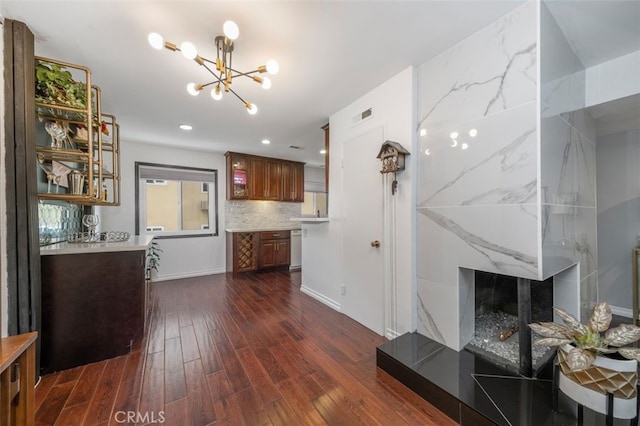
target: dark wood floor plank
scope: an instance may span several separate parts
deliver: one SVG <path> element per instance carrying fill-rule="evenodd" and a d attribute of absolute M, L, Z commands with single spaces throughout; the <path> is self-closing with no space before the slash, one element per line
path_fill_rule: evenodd
<path fill-rule="evenodd" d="M 198 345 L 193 324 L 193 320 L 190 325 L 185 327 L 181 327 L 180 332 L 182 342 L 183 350 L 183 358 L 185 362 L 192 361 L 200 358 L 200 354 Z"/>
<path fill-rule="evenodd" d="M 215 344 L 203 315 L 199 314 L 193 314 L 192 322 L 198 346 L 200 358 L 202 363 L 205 376 L 219 370 L 222 369 L 222 362 L 215 346 Z"/>
<path fill-rule="evenodd" d="M 144 376 L 141 392 L 140 403 L 139 408 L 140 412 L 158 412 L 164 410 L 164 352 L 147 353 Z"/>
<path fill-rule="evenodd" d="M 112 411 L 123 371 L 127 360 L 124 356 L 109 359 L 106 363 L 104 370 L 91 399 L 85 418 L 85 423 L 88 422 L 92 424 L 108 423 L 111 419 Z"/>
<path fill-rule="evenodd" d="M 281 396 L 276 387 L 274 386 L 269 377 L 251 348 L 247 347 L 237 350 L 238 358 L 260 397 L 262 404 L 267 404 L 281 398 Z"/>
<path fill-rule="evenodd" d="M 96 387 L 103 373 L 107 360 L 86 365 L 81 376 L 78 378 L 77 383 L 72 392 L 67 402 L 66 406 L 72 406 L 78 404 L 86 403 L 90 402 L 96 389 Z"/>
<path fill-rule="evenodd" d="M 139 425 L 156 424 L 163 412 L 164 424 L 189 425 L 358 425 L 454 425 L 453 421 L 375 366 L 375 348 L 386 339 L 300 291 L 301 274 L 278 270 L 232 277 L 230 273 L 161 282 L 151 284 L 152 311 L 144 339 L 133 348 L 131 353 L 118 359 L 107 360 L 43 377 L 36 390 L 37 424 L 119 426 L 115 412 L 140 414 Z"/>
<path fill-rule="evenodd" d="M 221 342 L 217 345 L 227 378 L 228 377 L 234 392 L 239 392 L 252 386 L 250 381 L 238 359 L 236 353 L 230 343 L 226 342 Z"/>
<path fill-rule="evenodd" d="M 203 371 L 201 360 L 197 359 L 184 364 L 185 372 L 187 383 L 187 395 L 190 417 L 193 424 L 202 425 L 206 425 L 214 422 L 216 418 L 211 396 L 209 391 L 209 387 Z"/>
<path fill-rule="evenodd" d="M 58 373 L 50 374 L 51 375 L 42 376 L 39 381 L 36 385 L 35 400 L 35 411 L 39 408 L 44 400 L 51 389 L 55 384 L 58 378 Z"/>
<path fill-rule="evenodd" d="M 55 423 L 60 413 L 63 409 L 68 398 L 76 382 L 68 382 L 60 385 L 53 386 L 48 393 L 46 397 L 46 400 L 35 413 L 35 425 L 51 425 Z"/>
<path fill-rule="evenodd" d="M 293 379 L 287 379 L 276 384 L 279 391 L 298 419 L 300 424 L 320 425 L 325 423 L 324 422 L 323 418 L 315 407 L 312 401 L 320 395 L 313 396 L 315 398 L 309 398 L 301 388 L 297 385 Z"/>
<path fill-rule="evenodd" d="M 166 340 L 165 344 L 164 373 L 165 403 L 169 403 L 186 397 L 186 382 L 184 368 L 183 354 L 180 336 L 179 337 Z"/>
<path fill-rule="evenodd" d="M 55 425 L 65 426 L 70 425 L 79 425 L 83 424 L 83 420 L 89 407 L 89 401 L 84 403 L 78 404 L 66 407 L 60 413 L 55 423 Z M 92 422 L 88 422 L 88 424 L 93 424 Z M 79 418 L 80 422 L 77 422 Z"/>
<path fill-rule="evenodd" d="M 168 312 L 165 317 L 165 339 L 168 340 L 173 338 L 180 337 L 180 328 L 178 316 L 178 312 Z"/>

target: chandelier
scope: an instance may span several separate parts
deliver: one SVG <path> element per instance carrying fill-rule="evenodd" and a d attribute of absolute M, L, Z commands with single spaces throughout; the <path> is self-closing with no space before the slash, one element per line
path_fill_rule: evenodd
<path fill-rule="evenodd" d="M 242 72 L 232 68 L 232 60 L 234 48 L 234 41 L 239 35 L 239 29 L 236 23 L 232 21 L 226 21 L 223 25 L 224 35 L 216 36 L 215 43 L 217 52 L 215 60 L 210 60 L 199 55 L 195 46 L 189 42 L 183 42 L 179 47 L 175 44 L 164 40 L 159 33 L 149 33 L 148 40 L 152 47 L 159 50 L 164 47 L 169 50 L 181 52 L 186 59 L 193 60 L 206 69 L 214 77 L 213 81 L 200 84 L 192 83 L 187 84 L 187 92 L 195 97 L 204 89 L 212 85 L 211 95 L 214 100 L 221 100 L 224 92 L 233 94 L 243 103 L 249 113 L 253 115 L 257 113 L 257 106 L 245 100 L 235 91 L 231 87 L 233 80 L 239 77 L 246 77 L 261 85 L 265 89 L 269 89 L 272 81 L 267 77 L 263 77 L 258 74 L 266 73 L 273 75 L 279 71 L 279 64 L 272 58 L 263 65 L 252 71 Z"/>

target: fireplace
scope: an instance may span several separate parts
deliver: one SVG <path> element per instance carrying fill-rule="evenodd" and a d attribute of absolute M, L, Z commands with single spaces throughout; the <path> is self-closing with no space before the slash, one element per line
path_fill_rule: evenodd
<path fill-rule="evenodd" d="M 553 321 L 554 291 L 553 276 L 542 282 L 475 270 L 474 274 L 475 288 L 475 316 L 473 336 L 465 348 L 488 361 L 505 369 L 529 377 L 537 375 L 553 356 L 554 352 L 553 348 L 532 345 L 532 340 L 539 338 L 527 326 L 530 322 Z"/>

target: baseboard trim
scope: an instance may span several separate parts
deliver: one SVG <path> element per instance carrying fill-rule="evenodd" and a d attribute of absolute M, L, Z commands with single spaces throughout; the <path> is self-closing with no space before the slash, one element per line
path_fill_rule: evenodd
<path fill-rule="evenodd" d="M 315 299 L 337 311 L 340 312 L 341 308 L 339 303 L 329 298 L 314 290 L 309 288 L 302 285 L 301 287 L 301 291 L 306 294 Z"/>
<path fill-rule="evenodd" d="M 386 331 L 386 335 L 385 337 L 390 340 L 394 339 L 400 336 L 401 334 L 394 330 L 388 329 Z"/>
<path fill-rule="evenodd" d="M 612 314 L 619 316 L 625 317 L 631 319 L 633 318 L 633 313 L 632 309 L 624 308 L 613 306 L 611 306 L 611 310 Z"/>
<path fill-rule="evenodd" d="M 193 272 L 191 273 L 181 274 L 165 275 L 153 277 L 152 278 L 151 282 L 157 282 L 188 278 L 198 277 L 202 276 L 219 274 L 226 273 L 226 269 L 221 269 L 217 270 L 209 270 Z"/>

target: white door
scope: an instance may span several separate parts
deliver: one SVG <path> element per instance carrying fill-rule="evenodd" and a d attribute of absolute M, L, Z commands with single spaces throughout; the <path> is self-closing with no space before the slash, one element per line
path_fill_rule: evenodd
<path fill-rule="evenodd" d="M 348 315 L 380 335 L 384 335 L 385 313 L 384 299 L 383 214 L 383 197 L 381 163 L 376 157 L 383 142 L 384 133 L 382 128 L 377 128 L 346 142 L 343 148 L 343 194 L 344 200 L 343 245 L 344 285 L 340 308 Z M 376 241 L 380 242 L 380 246 L 376 247 L 371 244 Z"/>

